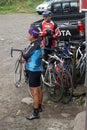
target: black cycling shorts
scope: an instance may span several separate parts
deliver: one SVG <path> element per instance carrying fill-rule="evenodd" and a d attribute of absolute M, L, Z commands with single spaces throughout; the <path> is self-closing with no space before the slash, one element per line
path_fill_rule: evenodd
<path fill-rule="evenodd" d="M 29 84 L 30 87 L 36 87 L 40 86 L 40 83 L 41 71 L 37 72 L 28 71 Z"/>

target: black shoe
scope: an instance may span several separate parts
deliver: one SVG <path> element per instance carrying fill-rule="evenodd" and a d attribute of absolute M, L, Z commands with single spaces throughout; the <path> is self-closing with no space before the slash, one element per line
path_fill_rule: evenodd
<path fill-rule="evenodd" d="M 39 118 L 39 114 L 33 113 L 31 115 L 27 115 L 26 118 L 26 119 L 31 120 Z"/>

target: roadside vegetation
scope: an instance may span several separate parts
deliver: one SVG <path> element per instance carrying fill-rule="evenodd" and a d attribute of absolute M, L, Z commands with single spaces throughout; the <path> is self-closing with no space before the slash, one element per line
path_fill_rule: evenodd
<path fill-rule="evenodd" d="M 0 14 L 15 13 L 34 13 L 35 11 L 36 6 L 40 4 L 40 3 L 44 1 L 42 0 L 0 0 Z"/>

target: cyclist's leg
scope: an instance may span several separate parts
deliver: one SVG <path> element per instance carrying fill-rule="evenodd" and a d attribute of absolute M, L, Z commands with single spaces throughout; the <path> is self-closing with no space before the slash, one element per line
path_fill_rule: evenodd
<path fill-rule="evenodd" d="M 39 95 L 42 91 L 43 90 L 39 88 L 41 88 L 40 85 L 40 80 L 41 72 L 29 72 L 29 85 L 31 89 L 31 92 L 33 97 L 33 101 L 34 109 L 32 114 L 27 116 L 26 118 L 30 120 L 34 119 L 39 118 L 39 106 L 40 102 L 39 104 L 40 100 L 39 98 L 41 97 Z M 42 100 L 42 99 L 41 98 L 41 100 Z"/>
<path fill-rule="evenodd" d="M 42 112 L 42 106 L 43 96 L 42 87 L 41 85 L 38 89 L 39 93 L 39 112 Z"/>

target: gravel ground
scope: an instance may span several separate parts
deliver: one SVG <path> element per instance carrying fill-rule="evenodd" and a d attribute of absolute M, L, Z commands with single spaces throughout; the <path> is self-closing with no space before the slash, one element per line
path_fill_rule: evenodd
<path fill-rule="evenodd" d="M 26 120 L 25 116 L 32 111 L 32 104 L 30 105 L 24 104 L 26 103 L 21 103 L 21 100 L 26 97 L 28 96 L 26 87 L 23 87 L 19 89 L 15 88 L 14 83 L 14 68 L 15 60 L 16 60 L 18 56 L 17 53 L 14 53 L 14 57 L 12 58 L 11 59 L 10 53 L 11 47 L 18 48 L 22 49 L 26 47 L 29 42 L 27 38 L 27 32 L 29 27 L 31 23 L 41 18 L 43 16 L 36 14 L 11 14 L 7 15 L 0 15 L 0 58 L 1 62 L 0 67 L 0 130 L 72 130 L 73 128 L 73 120 L 77 113 L 81 111 L 83 109 L 77 105 L 73 102 L 68 103 L 70 104 L 65 105 L 61 103 L 58 103 L 56 104 L 48 100 L 45 93 L 44 96 L 43 107 L 43 111 L 40 115 L 40 119 L 35 120 L 31 121 Z"/>

